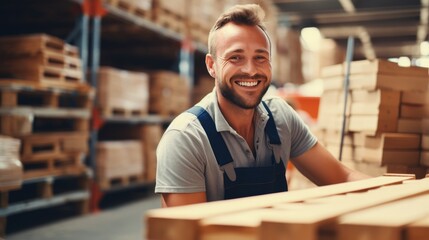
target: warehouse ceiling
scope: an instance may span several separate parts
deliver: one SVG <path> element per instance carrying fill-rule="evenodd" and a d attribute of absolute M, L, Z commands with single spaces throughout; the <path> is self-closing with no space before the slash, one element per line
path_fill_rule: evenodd
<path fill-rule="evenodd" d="M 354 54 L 355 58 L 366 58 L 368 59 L 407 56 L 411 58 L 415 58 L 420 57 L 420 43 L 427 40 L 428 30 L 429 0 L 272 0 L 279 12 L 279 23 L 296 29 L 301 29 L 305 27 L 317 27 L 325 38 L 331 38 L 344 47 L 347 45 L 347 39 L 350 35 L 355 38 L 355 50 Z"/>

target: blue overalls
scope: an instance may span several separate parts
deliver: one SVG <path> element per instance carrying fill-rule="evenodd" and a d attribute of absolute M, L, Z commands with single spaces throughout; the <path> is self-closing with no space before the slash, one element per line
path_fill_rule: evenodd
<path fill-rule="evenodd" d="M 287 184 L 285 174 L 285 167 L 282 160 L 276 162 L 273 151 L 272 165 L 265 167 L 233 167 L 233 159 L 220 133 L 216 131 L 216 128 L 213 120 L 206 110 L 198 106 L 195 106 L 187 111 L 196 115 L 203 127 L 207 135 L 219 166 L 224 172 L 223 176 L 224 180 L 224 198 L 229 199 L 252 196 L 278 192 L 287 191 Z M 272 114 L 265 102 L 262 102 L 269 115 L 269 119 L 266 125 L 265 130 L 271 145 L 278 145 L 272 148 L 280 147 L 281 142 L 278 133 Z"/>

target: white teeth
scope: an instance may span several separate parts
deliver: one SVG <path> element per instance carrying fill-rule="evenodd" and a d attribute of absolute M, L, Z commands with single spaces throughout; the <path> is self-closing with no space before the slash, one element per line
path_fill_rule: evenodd
<path fill-rule="evenodd" d="M 255 86 L 259 83 L 256 81 L 254 82 L 239 82 L 237 83 L 241 86 L 245 86 L 250 87 Z"/>

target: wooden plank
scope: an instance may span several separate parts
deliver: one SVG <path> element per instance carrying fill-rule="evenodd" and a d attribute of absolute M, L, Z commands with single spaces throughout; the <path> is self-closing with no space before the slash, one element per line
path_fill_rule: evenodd
<path fill-rule="evenodd" d="M 332 196 L 313 199 L 300 203 L 290 203 L 275 205 L 271 208 L 264 208 L 223 215 L 216 217 L 204 219 L 201 223 L 201 239 L 284 239 L 286 235 L 289 240 L 317 240 L 320 233 L 323 229 L 330 229 L 336 224 L 338 217 L 348 213 L 398 200 L 425 193 L 429 193 L 429 179 L 410 182 L 412 183 L 401 185 L 388 186 L 366 192 Z"/>
<path fill-rule="evenodd" d="M 405 118 L 420 119 L 425 117 L 425 108 L 427 108 L 423 105 L 418 105 L 402 104 L 400 108 L 400 116 L 401 118 Z"/>
<path fill-rule="evenodd" d="M 381 59 L 370 61 L 371 60 L 352 61 L 350 69 L 351 74 L 366 73 L 381 73 L 394 75 L 411 76 L 428 77 L 428 72 L 427 68 L 419 67 L 401 67 L 396 63 Z"/>
<path fill-rule="evenodd" d="M 369 74 L 354 74 L 350 75 L 350 89 L 365 89 L 370 90 L 381 89 L 385 89 L 401 91 L 417 91 L 428 88 L 428 78 L 419 76 L 390 75 L 378 73 L 371 73 Z"/>
<path fill-rule="evenodd" d="M 396 202 L 386 204 L 377 207 L 371 208 L 354 213 L 347 214 L 340 217 L 338 229 L 338 240 L 356 240 L 360 239 L 377 240 L 402 240 L 402 231 L 407 225 L 423 218 L 429 214 L 429 208 L 427 207 L 429 202 L 429 194 L 425 194 L 425 195 L 409 198 Z M 406 186 L 410 186 L 407 183 Z M 425 184 L 428 185 L 427 181 Z"/>
<path fill-rule="evenodd" d="M 401 93 L 401 103 L 414 104 L 418 104 L 422 105 L 428 102 L 429 97 L 429 93 L 427 91 L 423 91 L 422 90 L 418 91 L 405 91 Z"/>
<path fill-rule="evenodd" d="M 363 161 L 370 162 L 379 163 L 381 167 L 381 165 L 392 164 L 400 164 L 405 165 L 414 166 L 419 164 L 420 154 L 419 150 L 399 150 L 379 149 L 365 148 L 363 154 Z"/>
<path fill-rule="evenodd" d="M 364 146 L 368 148 L 387 149 L 420 149 L 420 142 L 421 134 L 414 134 L 392 133 L 382 133 L 381 135 L 375 136 L 365 136 L 365 141 Z"/>
<path fill-rule="evenodd" d="M 159 209 L 151 210 L 146 213 L 146 222 L 148 227 L 147 236 L 148 239 L 198 239 L 199 225 L 200 220 L 210 217 L 218 216 L 224 214 L 259 208 L 269 207 L 276 204 L 291 202 L 297 202 L 308 199 L 345 193 L 347 192 L 360 191 L 391 184 L 400 183 L 412 177 L 383 177 L 373 178 L 359 181 L 343 183 L 334 185 L 319 187 L 316 192 L 314 189 L 306 189 L 282 193 L 270 194 L 246 198 L 245 200 L 241 199 L 226 200 L 178 207 L 163 209 Z M 164 226 L 170 226 L 167 228 Z"/>
<path fill-rule="evenodd" d="M 415 222 L 414 222 L 406 227 L 406 232 L 407 240 L 424 240 L 428 238 L 429 234 L 429 215 L 427 215 L 427 216 Z"/>
<path fill-rule="evenodd" d="M 399 114 L 399 110 L 398 106 L 384 106 L 374 103 L 356 102 L 351 104 L 350 112 L 354 115 L 374 115 L 383 116 L 386 118 L 398 118 Z"/>
<path fill-rule="evenodd" d="M 362 132 L 369 135 L 376 135 L 377 133 L 388 132 L 396 132 L 397 128 L 398 120 L 397 118 L 383 116 L 373 115 L 353 115 L 350 118 L 350 122 L 347 130 L 354 132 Z"/>
<path fill-rule="evenodd" d="M 399 118 L 397 122 L 397 132 L 402 133 L 421 133 L 422 131 L 422 127 L 424 127 L 421 119 L 415 119 Z"/>
<path fill-rule="evenodd" d="M 421 148 L 425 150 L 429 150 L 429 135 L 422 135 L 421 146 Z"/>
<path fill-rule="evenodd" d="M 398 107 L 400 105 L 401 93 L 400 91 L 387 90 L 383 89 L 377 89 L 373 91 L 369 91 L 360 89 L 356 89 L 356 90 L 351 91 L 351 98 L 353 103 L 361 102 L 363 103 L 380 105 L 381 106 L 394 106 Z"/>

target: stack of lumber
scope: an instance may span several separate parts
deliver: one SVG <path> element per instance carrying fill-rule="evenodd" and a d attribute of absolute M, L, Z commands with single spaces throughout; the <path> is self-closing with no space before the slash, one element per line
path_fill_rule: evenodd
<path fill-rule="evenodd" d="M 177 115 L 182 112 L 189 108 L 191 103 L 190 91 L 191 91 L 189 82 L 178 74 L 174 72 L 168 71 L 154 71 L 150 73 L 150 81 L 149 85 L 150 89 L 149 108 L 150 113 L 158 114 L 164 116 L 172 116 Z"/>
<path fill-rule="evenodd" d="M 118 69 L 110 67 L 101 67 L 98 72 L 97 101 L 102 116 L 107 117 L 117 116 L 126 117 L 138 116 L 139 117 L 147 115 L 149 102 L 149 76 L 145 73 Z"/>
<path fill-rule="evenodd" d="M 19 159 L 20 140 L 13 138 L 5 136 L 0 136 L 0 191 L 9 190 L 20 188 L 22 181 L 22 174 L 23 172 L 22 165 Z"/>
<path fill-rule="evenodd" d="M 347 105 L 344 107 L 344 92 L 343 88 L 345 68 L 344 64 L 335 65 L 324 68 L 322 72 L 324 83 L 324 91 L 321 97 L 319 111 L 318 128 L 324 132 L 319 139 L 335 157 L 339 157 L 342 122 L 344 111 L 346 116 L 345 127 L 344 144 L 342 150 L 342 161 L 349 166 L 371 175 L 376 176 L 387 172 L 416 174 L 418 178 L 424 177 L 427 172 L 429 165 L 422 160 L 425 154 L 424 148 L 424 119 L 428 117 L 427 105 L 429 92 L 428 88 L 429 76 L 427 68 L 413 67 L 400 67 L 395 63 L 384 60 L 368 61 L 353 61 L 350 66 L 350 78 Z"/>
<path fill-rule="evenodd" d="M 427 238 L 429 231 L 429 209 L 427 205 L 429 198 L 429 177 L 413 181 L 411 177 L 403 176 L 381 176 L 376 178 L 315 188 L 243 198 L 191 205 L 171 208 L 150 210 L 146 213 L 147 239 L 161 239 L 165 240 L 182 239 L 250 239 L 278 239 L 305 240 L 324 239 L 353 240 L 357 239 L 378 240 L 419 240 Z"/>

